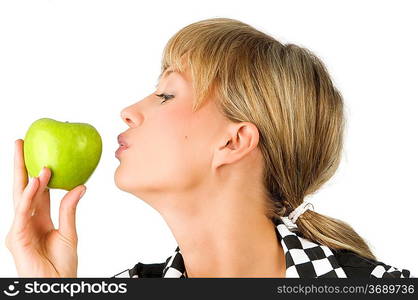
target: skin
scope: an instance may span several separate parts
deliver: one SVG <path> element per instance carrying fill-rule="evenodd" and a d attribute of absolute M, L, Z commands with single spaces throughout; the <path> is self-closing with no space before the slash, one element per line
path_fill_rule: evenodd
<path fill-rule="evenodd" d="M 196 112 L 192 112 L 193 91 L 190 74 L 186 72 L 181 74 L 175 72 L 161 78 L 156 92 L 125 108 L 121 113 L 122 119 L 129 127 L 122 135 L 129 147 L 119 155 L 120 163 L 115 172 L 114 177 L 117 187 L 143 200 L 159 212 L 171 230 L 182 252 L 188 277 L 285 277 L 285 261 L 283 249 L 277 239 L 273 223 L 264 215 L 264 198 L 262 182 L 263 158 L 258 146 L 259 134 L 257 129 L 252 123 L 246 122 L 233 123 L 223 116 L 217 108 L 213 99 L 209 100 Z M 15 142 L 15 164 L 14 187 L 15 217 L 6 239 L 6 245 L 13 256 L 19 277 L 77 277 L 77 237 L 75 217 L 77 204 L 86 187 L 82 185 L 74 188 L 65 195 L 60 204 L 59 226 L 56 230 L 51 222 L 49 191 L 46 187 L 51 173 L 47 168 L 29 184 L 23 157 L 23 139 Z M 172 94 L 173 98 L 161 104 L 162 100 L 154 94 Z"/>
<path fill-rule="evenodd" d="M 181 250 L 189 277 L 285 277 L 285 261 L 282 247 L 278 241 L 274 229 L 274 225 L 264 214 L 262 182 L 263 158 L 258 146 L 259 136 L 257 128 L 250 122 L 233 123 L 222 115 L 212 99 L 207 101 L 203 107 L 196 112 L 192 112 L 193 89 L 189 70 L 182 74 L 174 72 L 161 79 L 156 93 L 150 94 L 142 100 L 124 109 L 121 113 L 121 117 L 130 128 L 123 133 L 129 148 L 120 154 L 120 164 L 115 172 L 115 183 L 120 189 L 130 193 L 145 201 L 160 213 L 171 230 Z M 155 95 L 162 93 L 175 96 L 161 105 L 160 99 Z"/>

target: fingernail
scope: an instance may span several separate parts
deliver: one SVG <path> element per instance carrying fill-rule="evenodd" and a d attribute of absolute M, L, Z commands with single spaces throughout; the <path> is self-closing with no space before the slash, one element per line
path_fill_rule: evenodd
<path fill-rule="evenodd" d="M 86 187 L 84 187 L 84 188 L 81 193 L 80 192 L 79 198 L 82 198 L 86 191 Z"/>
<path fill-rule="evenodd" d="M 45 167 L 43 167 L 40 171 L 38 177 L 40 177 L 44 174 L 45 170 Z"/>

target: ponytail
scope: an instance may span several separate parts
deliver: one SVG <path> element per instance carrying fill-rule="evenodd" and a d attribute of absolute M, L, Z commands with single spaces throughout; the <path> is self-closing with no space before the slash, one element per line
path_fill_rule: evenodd
<path fill-rule="evenodd" d="M 302 236 L 314 242 L 322 244 L 334 249 L 346 249 L 366 258 L 376 260 L 376 258 L 363 238 L 348 224 L 340 220 L 320 214 L 311 210 L 307 210 L 303 215 L 299 217 L 296 223 Z"/>
<path fill-rule="evenodd" d="M 324 245 L 332 249 L 339 250 L 348 250 L 368 259 L 376 260 L 375 256 L 372 252 L 367 242 L 347 223 L 341 220 L 320 214 L 312 210 L 308 209 L 298 217 L 295 223 L 297 226 L 298 233 L 303 237 L 313 242 Z M 280 200 L 273 196 L 273 200 L 267 202 L 267 215 L 273 222 L 280 217 L 286 216 L 298 206 L 302 201 L 298 204 L 290 205 L 288 201 Z"/>

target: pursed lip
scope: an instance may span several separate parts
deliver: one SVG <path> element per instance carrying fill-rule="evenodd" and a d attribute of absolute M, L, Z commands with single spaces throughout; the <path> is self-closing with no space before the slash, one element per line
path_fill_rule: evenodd
<path fill-rule="evenodd" d="M 128 145 L 124 136 L 122 135 L 124 134 L 120 134 L 117 139 L 120 146 L 119 147 L 115 152 L 115 157 L 119 159 L 120 157 L 120 153 L 128 148 Z"/>
<path fill-rule="evenodd" d="M 122 146 L 128 147 L 128 145 L 124 136 L 122 135 L 124 134 L 119 134 L 117 138 L 119 145 Z"/>

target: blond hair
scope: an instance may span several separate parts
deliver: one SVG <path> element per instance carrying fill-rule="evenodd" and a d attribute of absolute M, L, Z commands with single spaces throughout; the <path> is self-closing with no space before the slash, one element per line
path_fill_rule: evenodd
<path fill-rule="evenodd" d="M 333 176 L 339 164 L 342 150 L 345 123 L 342 96 L 333 84 L 326 68 L 322 61 L 308 49 L 290 43 L 284 44 L 249 25 L 234 19 L 222 18 L 212 18 L 193 23 L 181 29 L 168 41 L 163 53 L 161 75 L 168 67 L 179 72 L 184 72 L 186 68 L 190 68 L 193 87 L 195 93 L 193 110 L 198 110 L 206 99 L 213 97 L 217 99 L 221 112 L 233 122 L 252 122 L 258 128 L 260 137 L 259 146 L 264 158 L 264 184 L 268 201 L 266 205 L 266 215 L 273 220 L 287 215 L 303 201 L 306 196 L 315 192 Z M 299 231 L 306 238 L 335 249 L 347 249 L 367 258 L 376 259 L 365 241 L 346 222 L 308 210 L 296 222 Z"/>

